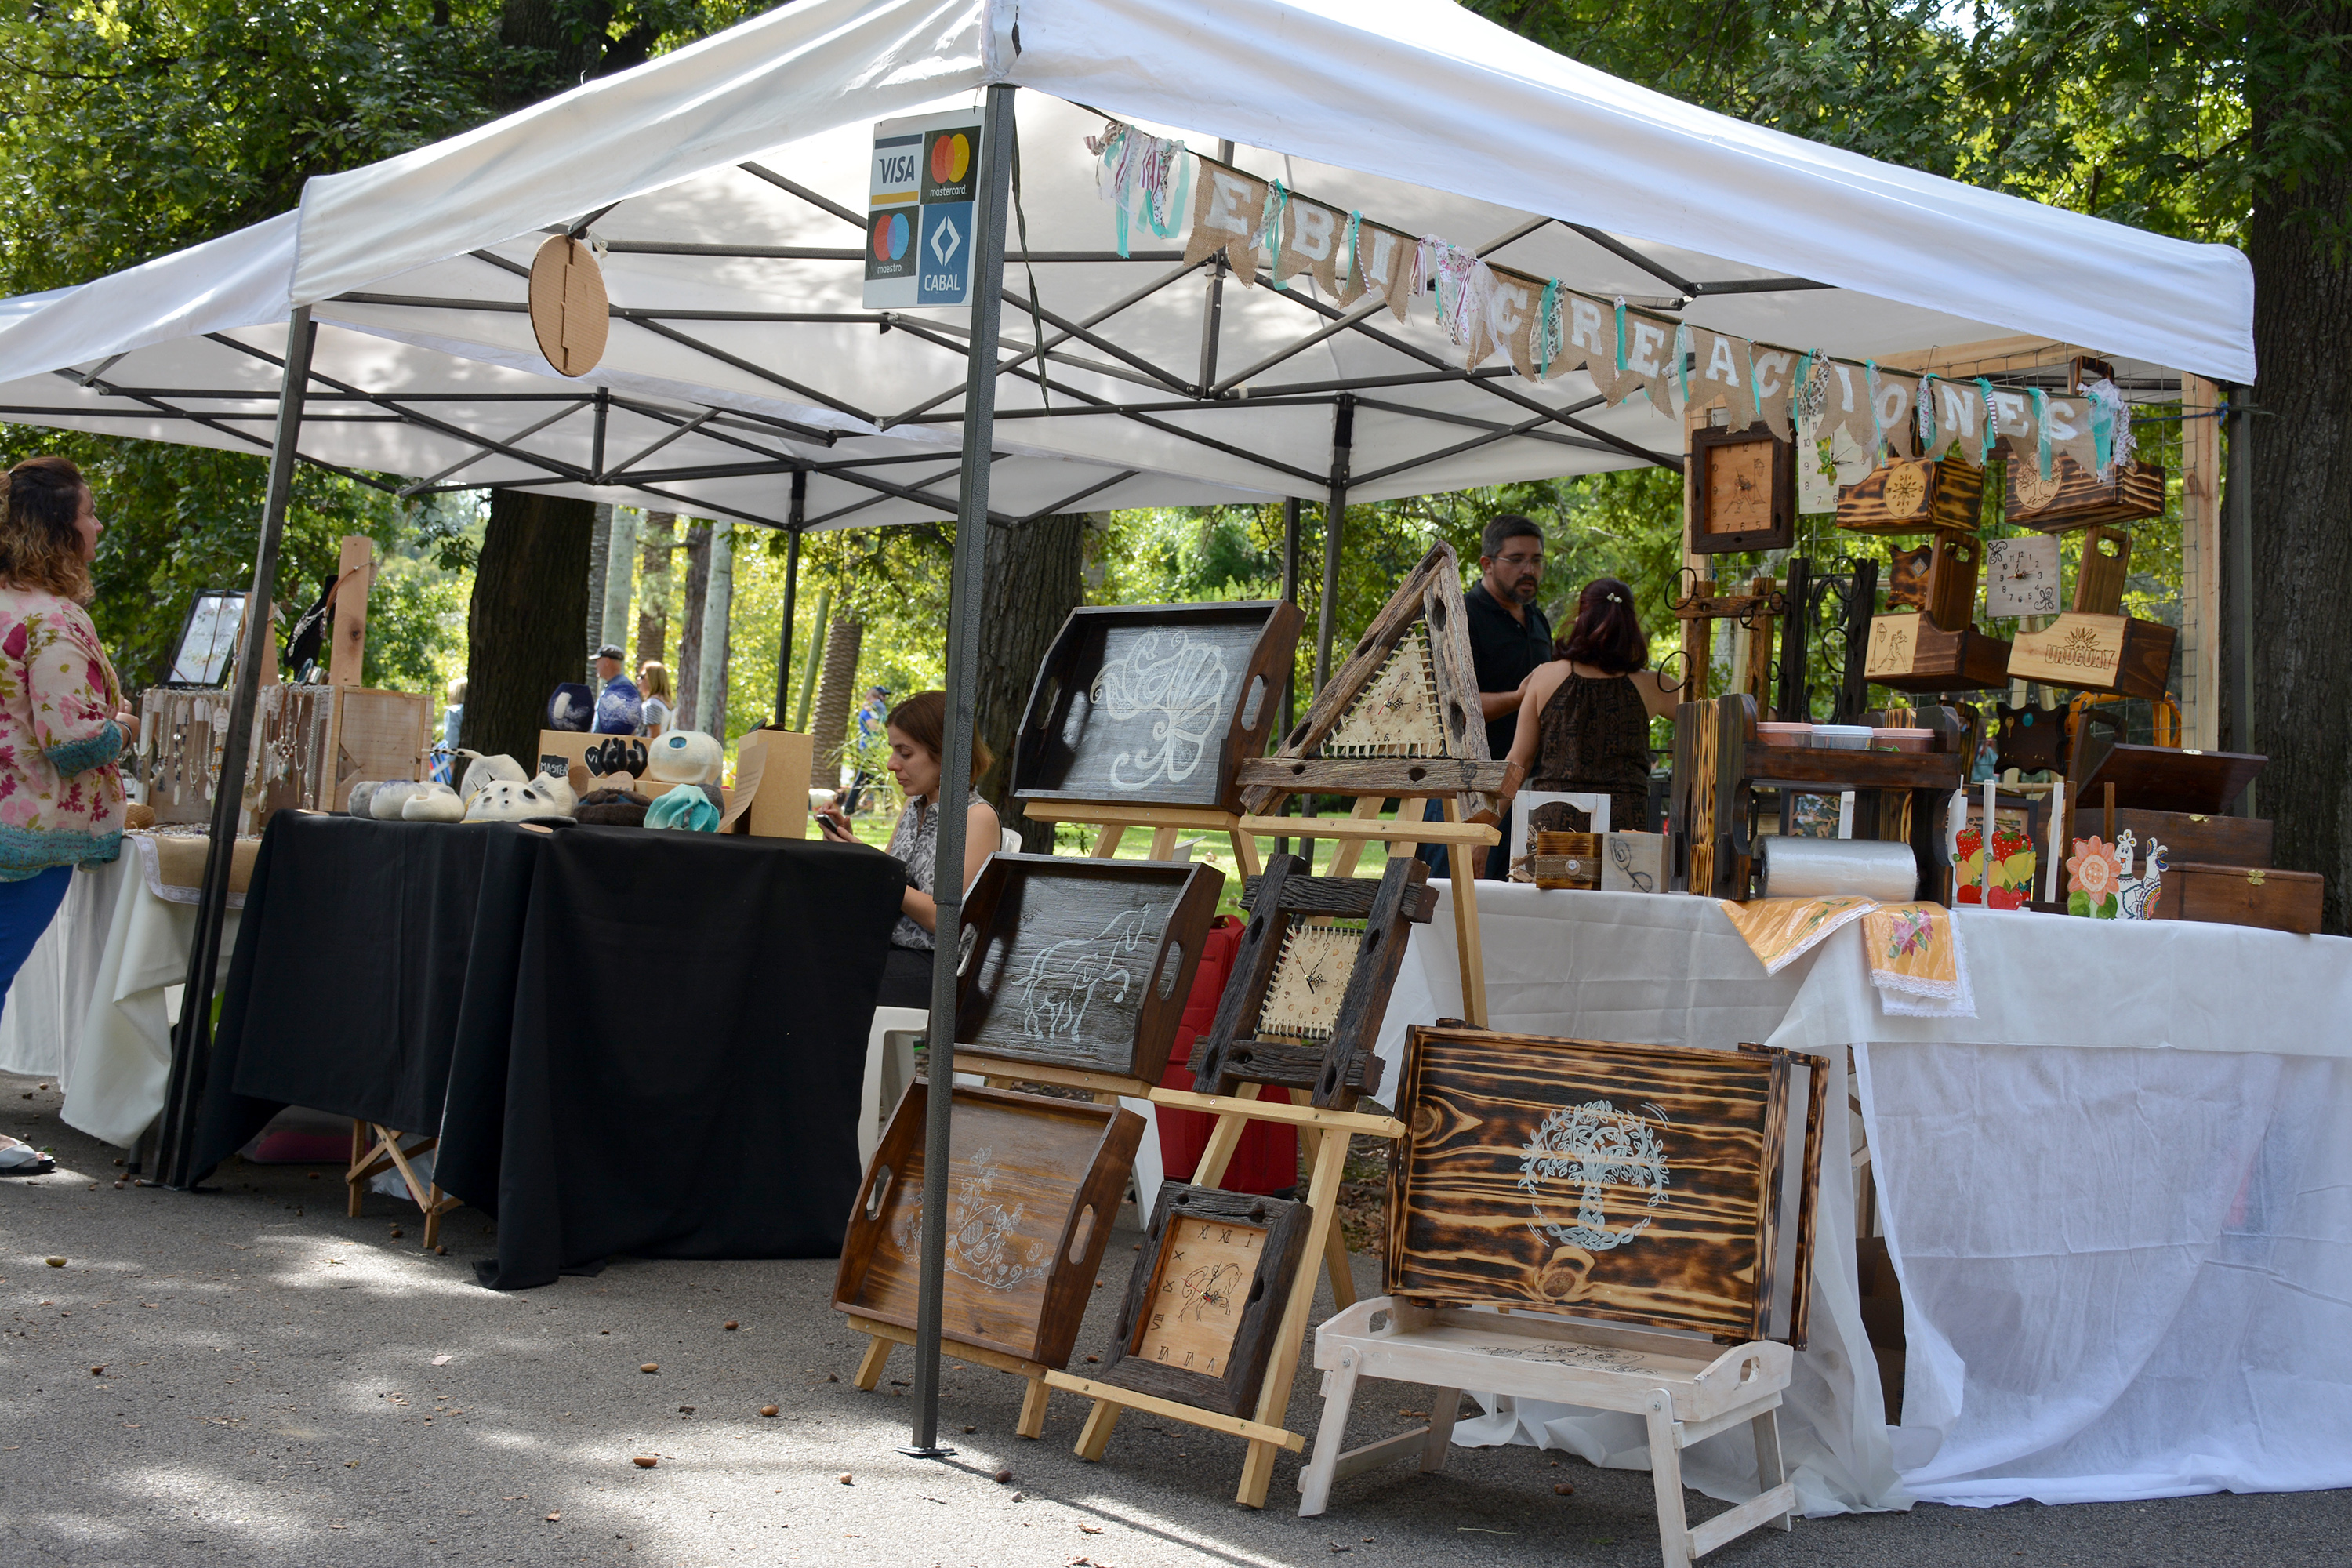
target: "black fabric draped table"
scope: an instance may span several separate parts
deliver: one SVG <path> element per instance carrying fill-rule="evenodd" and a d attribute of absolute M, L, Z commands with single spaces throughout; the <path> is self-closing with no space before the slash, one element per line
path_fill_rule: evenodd
<path fill-rule="evenodd" d="M 525 1289 L 610 1256 L 758 1258 L 837 1254 L 859 1176 L 856 1132 L 865 1042 L 905 880 L 898 862 L 860 847 L 646 829 L 391 823 L 282 812 L 271 819 L 253 875 L 201 1108 L 198 1168 L 224 1160 L 286 1103 L 440 1135 L 434 1181 L 498 1220 L 498 1257 L 479 1270 L 493 1288 Z"/>

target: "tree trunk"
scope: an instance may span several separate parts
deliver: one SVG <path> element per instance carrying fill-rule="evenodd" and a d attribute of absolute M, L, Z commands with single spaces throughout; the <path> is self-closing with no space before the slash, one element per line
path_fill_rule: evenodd
<path fill-rule="evenodd" d="M 2352 601 L 2352 374 L 2343 344 L 2352 338 L 2352 270 L 2340 252 L 2344 215 L 2352 209 L 2352 165 L 2340 157 L 2305 165 L 2299 186 L 2267 180 L 2255 185 L 2249 248 L 2255 276 L 2253 334 L 2260 377 L 2252 439 L 2253 730 L 2252 748 L 2272 759 L 2255 786 L 2257 809 L 2274 823 L 2276 864 L 2326 876 L 2325 931 L 2345 933 L 2352 882 L 2352 659 L 2344 642 L 2345 605 Z M 2352 32 L 2352 4 L 2273 6 L 2272 23 L 2310 37 Z M 2253 139 L 2261 148 L 2295 106 L 2258 98 L 2251 104 Z"/>
<path fill-rule="evenodd" d="M 640 600 L 636 638 L 637 664 L 665 659 L 667 620 L 674 580 L 672 563 L 676 537 L 676 513 L 650 510 L 645 514 L 642 540 Z M 677 684 L 673 676 L 672 691 L 676 695 Z"/>
<path fill-rule="evenodd" d="M 699 672 L 705 604 L 709 586 L 711 524 L 699 519 L 687 523 L 684 546 L 687 563 L 679 607 L 680 637 L 677 664 L 672 679 L 678 693 L 682 727 L 707 732 L 700 699 Z"/>
<path fill-rule="evenodd" d="M 615 509 L 610 504 L 596 504 L 593 510 L 594 518 L 587 577 L 587 612 L 584 629 L 586 656 L 592 662 L 596 650 L 602 644 Z"/>
<path fill-rule="evenodd" d="M 586 581 L 594 509 L 589 501 L 509 490 L 494 490 L 468 615 L 468 689 L 463 720 L 462 745 L 485 753 L 506 753 L 530 767 L 547 700 L 555 684 L 583 679 L 579 646 L 587 604 Z"/>
<path fill-rule="evenodd" d="M 810 729 L 815 759 L 811 780 L 819 788 L 835 788 L 842 763 L 844 746 L 857 690 L 857 668 L 862 645 L 863 625 L 852 619 L 835 618 L 827 628 L 815 708 Z"/>
<path fill-rule="evenodd" d="M 1021 830 L 1027 852 L 1051 853 L 1053 824 L 1015 817 L 1005 805 L 1014 738 L 1038 669 L 1069 612 L 1083 601 L 1084 538 L 1088 514 L 1071 513 L 1037 518 L 1016 528 L 990 526 L 985 545 L 982 639 L 975 719 L 977 732 L 995 759 L 975 786 L 998 809 L 1001 822 Z"/>
<path fill-rule="evenodd" d="M 698 727 L 724 742 L 728 693 L 727 676 L 730 640 L 732 583 L 732 531 L 720 524 L 710 524 L 706 534 L 703 606 L 697 621 L 701 629 L 698 664 Z"/>

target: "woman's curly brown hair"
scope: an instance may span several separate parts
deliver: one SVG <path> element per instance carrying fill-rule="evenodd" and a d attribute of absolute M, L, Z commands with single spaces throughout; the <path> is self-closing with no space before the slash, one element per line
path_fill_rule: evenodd
<path fill-rule="evenodd" d="M 62 456 L 42 456 L 22 461 L 8 470 L 5 500 L 0 502 L 0 580 L 22 588 L 44 589 L 85 605 L 94 593 L 76 522 L 88 488 L 77 465 Z"/>

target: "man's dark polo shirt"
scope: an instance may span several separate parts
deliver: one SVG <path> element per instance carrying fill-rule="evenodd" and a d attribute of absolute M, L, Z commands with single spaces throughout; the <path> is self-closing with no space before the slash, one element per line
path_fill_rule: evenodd
<path fill-rule="evenodd" d="M 1553 657 L 1551 626 L 1540 608 L 1532 604 L 1526 606 L 1526 622 L 1517 621 L 1489 592 L 1482 578 L 1465 594 L 1469 636 L 1478 689 L 1483 692 L 1507 692 L 1517 689 L 1528 674 Z M 1486 724 L 1490 757 L 1499 761 L 1507 756 L 1517 734 L 1517 709 Z"/>

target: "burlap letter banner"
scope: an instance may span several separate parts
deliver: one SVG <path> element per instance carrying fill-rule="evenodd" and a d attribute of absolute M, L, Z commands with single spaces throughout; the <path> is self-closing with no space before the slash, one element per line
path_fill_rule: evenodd
<path fill-rule="evenodd" d="M 1419 242 L 1392 230 L 1365 221 L 1359 226 L 1353 266 L 1339 290 L 1338 303 L 1349 308 L 1370 292 L 1388 303 L 1396 320 L 1405 321 L 1412 289 L 1414 257 Z"/>
<path fill-rule="evenodd" d="M 1254 285 L 1257 265 L 1256 240 L 1268 188 L 1265 183 L 1224 165 L 1202 158 L 1193 204 L 1192 228 L 1183 259 L 1193 266 L 1223 248 L 1235 276 L 1245 287 Z"/>
<path fill-rule="evenodd" d="M 1691 329 L 1693 363 L 1688 372 L 1688 407 L 1704 409 L 1721 403 L 1729 412 L 1729 423 L 1732 429 L 1746 429 L 1756 418 L 1750 384 L 1750 346 L 1747 340 L 1701 328 Z"/>
<path fill-rule="evenodd" d="M 1597 393 L 1611 405 L 1619 403 L 1641 384 L 1638 376 L 1618 373 L 1612 306 L 1585 296 L 1562 292 L 1559 307 L 1567 319 L 1563 353 L 1557 369 L 1586 368 Z"/>
<path fill-rule="evenodd" d="M 1750 345 L 1753 387 L 1757 402 L 1756 417 L 1760 418 L 1776 436 L 1784 440 L 1792 438 L 1791 409 L 1794 369 L 1798 356 L 1790 351 Z"/>
<path fill-rule="evenodd" d="M 1278 288 L 1301 272 L 1309 273 L 1327 298 L 1336 291 L 1336 264 L 1346 225 L 1346 215 L 1292 194 L 1284 210 L 1280 248 L 1275 259 L 1273 277 Z"/>

